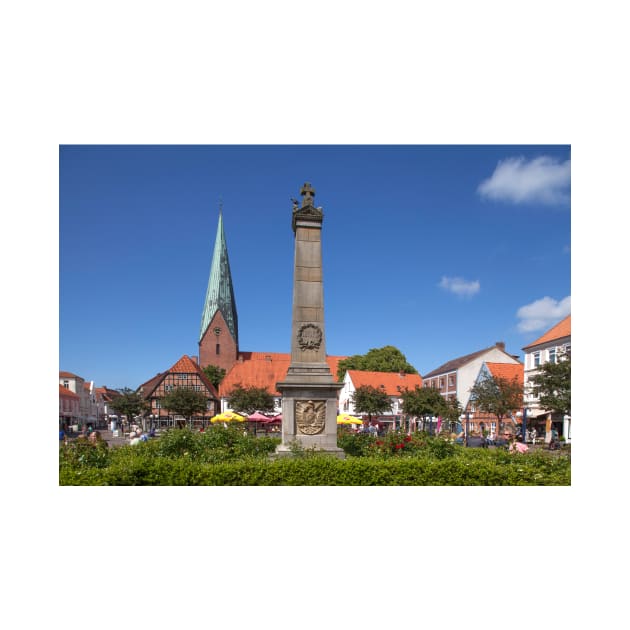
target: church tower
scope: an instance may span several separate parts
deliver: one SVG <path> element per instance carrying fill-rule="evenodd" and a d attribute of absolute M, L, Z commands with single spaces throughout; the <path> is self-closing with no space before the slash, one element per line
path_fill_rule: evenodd
<path fill-rule="evenodd" d="M 238 358 L 238 325 L 237 312 L 226 244 L 223 225 L 222 208 L 220 208 L 218 224 L 207 290 L 202 315 L 199 342 L 199 364 L 202 368 L 208 365 L 214 365 L 229 371 Z"/>

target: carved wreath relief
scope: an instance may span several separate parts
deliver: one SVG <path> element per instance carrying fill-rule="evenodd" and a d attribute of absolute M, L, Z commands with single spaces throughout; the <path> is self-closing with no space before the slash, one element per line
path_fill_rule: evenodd
<path fill-rule="evenodd" d="M 310 400 L 306 401 L 295 401 L 295 415 L 298 432 L 307 435 L 314 435 L 323 431 L 325 425 L 326 413 L 326 401 L 317 401 Z"/>
<path fill-rule="evenodd" d="M 299 347 L 303 350 L 311 349 L 318 350 L 321 344 L 323 336 L 322 330 L 317 326 L 313 324 L 304 324 L 298 331 L 297 338 Z"/>

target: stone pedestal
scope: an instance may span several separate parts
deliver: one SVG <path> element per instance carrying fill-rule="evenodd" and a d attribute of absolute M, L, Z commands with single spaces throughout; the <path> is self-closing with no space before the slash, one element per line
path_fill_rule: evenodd
<path fill-rule="evenodd" d="M 291 454 L 291 445 L 296 441 L 305 449 L 312 448 L 343 457 L 343 450 L 337 447 L 337 395 L 343 384 L 336 382 L 326 361 L 321 244 L 323 210 L 313 206 L 314 190 L 308 183 L 301 188 L 303 199 L 301 209 L 294 200 L 292 225 L 295 236 L 295 248 L 292 323 L 291 362 L 285 380 L 276 385 L 278 391 L 283 394 L 282 415 L 282 443 L 277 449 L 277 455 Z"/>

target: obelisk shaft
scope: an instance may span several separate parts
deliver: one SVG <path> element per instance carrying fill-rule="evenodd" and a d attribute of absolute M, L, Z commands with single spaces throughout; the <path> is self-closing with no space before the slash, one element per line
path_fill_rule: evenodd
<path fill-rule="evenodd" d="M 293 441 L 298 441 L 305 447 L 333 453 L 338 456 L 343 456 L 343 451 L 337 447 L 337 394 L 342 385 L 336 382 L 326 361 L 321 239 L 323 215 L 321 208 L 314 207 L 313 200 L 315 192 L 309 184 L 304 184 L 301 191 L 303 198 L 301 209 L 294 200 L 292 224 L 295 235 L 295 244 L 291 352 L 291 361 L 285 380 L 275 385 L 283 396 L 282 444 L 277 449 L 277 454 L 287 454 Z"/>

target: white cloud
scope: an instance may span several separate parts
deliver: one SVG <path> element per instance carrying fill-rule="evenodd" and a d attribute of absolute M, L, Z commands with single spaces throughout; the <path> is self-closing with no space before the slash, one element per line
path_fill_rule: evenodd
<path fill-rule="evenodd" d="M 571 164 L 570 159 L 562 162 L 547 156 L 541 156 L 528 162 L 523 157 L 507 159 L 499 162 L 494 172 L 490 178 L 483 181 L 478 187 L 478 191 L 481 196 L 496 201 L 507 201 L 515 203 L 534 202 L 540 202 L 546 204 L 562 204 L 569 201 L 569 194 L 571 170 Z"/>
<path fill-rule="evenodd" d="M 520 332 L 530 332 L 550 328 L 571 313 L 571 296 L 568 296 L 563 299 L 558 301 L 546 296 L 527 305 L 520 307 L 517 312 L 517 316 L 520 320 L 517 326 Z"/>
<path fill-rule="evenodd" d="M 470 297 L 478 293 L 480 289 L 480 285 L 479 281 L 467 281 L 461 278 L 455 277 L 450 278 L 443 276 L 438 286 L 459 296 Z"/>

